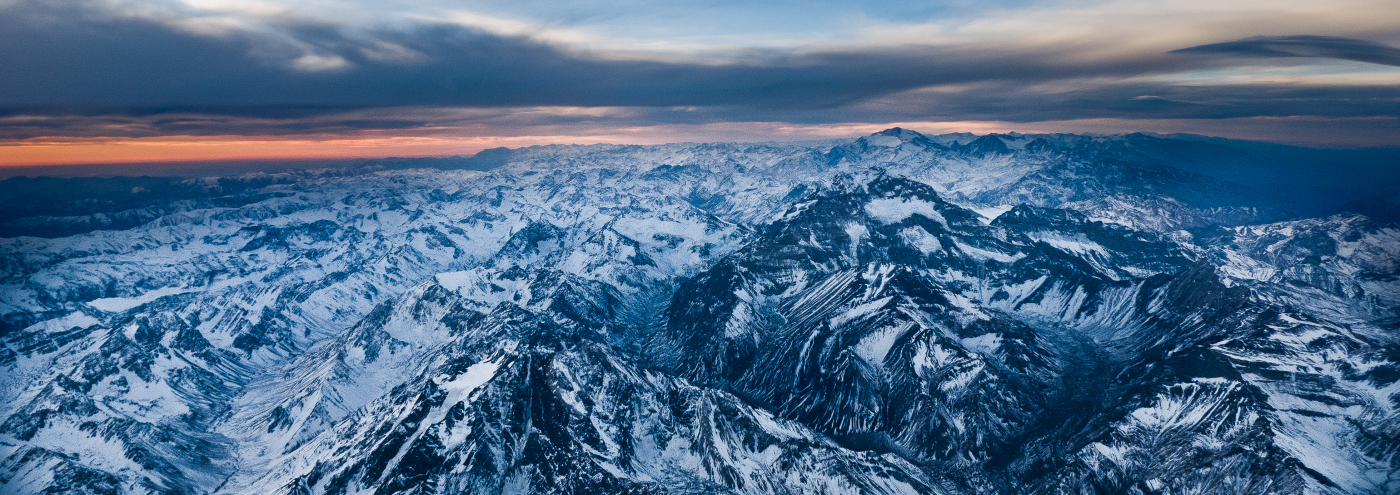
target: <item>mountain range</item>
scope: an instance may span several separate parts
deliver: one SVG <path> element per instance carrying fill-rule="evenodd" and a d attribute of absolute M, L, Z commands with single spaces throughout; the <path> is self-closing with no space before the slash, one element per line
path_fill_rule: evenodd
<path fill-rule="evenodd" d="M 1400 172 L 1380 167 L 1364 181 L 1308 178 L 1281 147 L 1186 136 L 928 135 L 897 128 L 856 139 L 806 143 L 548 146 L 493 150 L 469 159 L 364 161 L 345 166 L 213 177 L 12 178 L 0 187 L 0 490 L 13 494 L 846 493 L 1015 494 L 1088 493 L 1400 493 L 1400 233 L 1392 207 Z"/>

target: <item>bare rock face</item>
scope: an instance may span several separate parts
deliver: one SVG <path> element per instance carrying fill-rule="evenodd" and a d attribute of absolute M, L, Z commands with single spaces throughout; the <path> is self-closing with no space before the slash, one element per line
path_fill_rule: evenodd
<path fill-rule="evenodd" d="M 1238 185 L 1171 167 L 1156 150 L 1166 138 L 1059 136 L 930 136 L 894 129 L 852 141 L 800 146 L 734 144 L 537 147 L 496 153 L 469 167 L 414 168 L 400 164 L 192 181 L 142 179 L 152 193 L 130 197 L 93 185 L 100 197 L 36 203 L 3 219 L 0 243 L 0 492 L 17 494 L 686 493 L 1391 493 L 1400 486 L 1400 228 L 1356 214 L 1296 219 Z"/>

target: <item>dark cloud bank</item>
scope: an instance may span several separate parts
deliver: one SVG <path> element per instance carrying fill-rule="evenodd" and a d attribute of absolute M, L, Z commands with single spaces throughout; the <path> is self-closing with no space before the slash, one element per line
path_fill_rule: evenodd
<path fill-rule="evenodd" d="M 367 32 L 323 24 L 287 22 L 265 32 L 239 31 L 198 36 L 155 20 L 116 16 L 99 9 L 57 2 L 20 2 L 0 14 L 0 90 L 0 138 L 19 139 L 41 136 L 136 136 L 170 134 L 294 134 L 449 125 L 490 117 L 447 117 L 423 109 L 446 107 L 500 108 L 541 106 L 632 107 L 626 125 L 752 121 L 812 123 L 918 120 L 989 120 L 1029 122 L 1103 118 L 1142 119 L 1225 119 L 1247 117 L 1375 118 L 1381 127 L 1400 114 L 1400 88 L 1386 86 L 1194 85 L 1095 82 L 1117 78 L 1229 66 L 1240 58 L 1321 57 L 1397 65 L 1400 49 L 1363 40 L 1310 36 L 1255 38 L 1113 59 L 1094 59 L 1060 47 L 950 47 L 907 46 L 837 52 L 803 53 L 754 52 L 742 60 L 723 64 L 610 59 L 574 52 L 522 38 L 499 36 L 455 25 L 419 24 L 408 28 Z M 596 117 L 512 116 L 502 109 L 504 124 L 525 126 L 567 123 Z M 307 54 L 345 61 L 342 67 L 319 70 L 295 70 L 294 61 Z M 1047 91 L 1038 87 L 1059 81 L 1086 81 L 1072 91 Z M 962 85 L 959 90 L 931 92 L 913 90 L 938 85 Z"/>
<path fill-rule="evenodd" d="M 1254 37 L 1236 41 L 1209 44 L 1177 50 L 1173 53 L 1234 55 L 1249 57 L 1308 57 L 1331 58 L 1395 66 L 1400 66 L 1400 48 L 1393 47 L 1369 41 L 1337 37 L 1300 35 L 1300 36 Z"/>

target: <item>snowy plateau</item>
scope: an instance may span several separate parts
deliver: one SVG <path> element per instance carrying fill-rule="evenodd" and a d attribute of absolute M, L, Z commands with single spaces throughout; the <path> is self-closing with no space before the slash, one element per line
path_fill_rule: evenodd
<path fill-rule="evenodd" d="M 143 201 L 82 201 L 0 221 L 0 491 L 7 495 L 50 494 L 277 495 L 529 493 L 1032 494 L 1400 494 L 1400 227 L 1358 213 L 1297 214 L 1237 184 L 1173 166 L 1162 152 L 1200 144 L 1180 136 L 930 135 L 895 128 L 862 138 L 818 143 L 546 146 L 517 149 L 492 167 L 358 166 L 121 185 Z"/>

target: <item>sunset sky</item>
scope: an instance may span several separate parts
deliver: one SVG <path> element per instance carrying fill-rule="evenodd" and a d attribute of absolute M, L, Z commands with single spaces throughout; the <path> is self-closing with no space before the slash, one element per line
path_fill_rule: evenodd
<path fill-rule="evenodd" d="M 1400 146 L 1400 2 L 1393 0 L 1138 0 L 851 2 L 813 0 L 741 1 L 336 0 L 0 0 L 0 165 L 459 155 L 493 147 L 557 143 L 791 140 L 854 136 L 898 125 L 926 132 L 1181 132 L 1327 147 Z"/>

